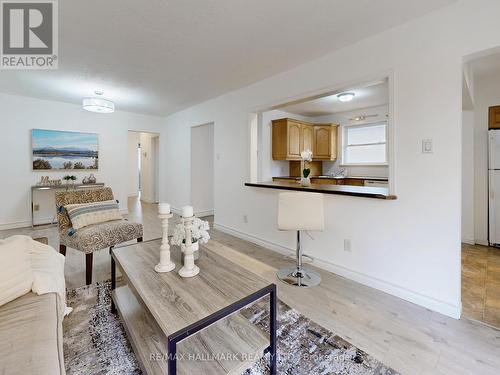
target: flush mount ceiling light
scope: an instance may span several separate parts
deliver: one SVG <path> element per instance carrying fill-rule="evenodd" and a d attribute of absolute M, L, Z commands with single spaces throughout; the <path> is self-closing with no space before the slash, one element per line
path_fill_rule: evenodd
<path fill-rule="evenodd" d="M 98 97 L 88 97 L 83 99 L 82 105 L 84 109 L 91 112 L 100 113 L 113 113 L 115 109 L 114 103 L 112 101 Z M 95 94 L 99 96 L 104 94 L 100 91 L 95 91 Z"/>
<path fill-rule="evenodd" d="M 342 102 L 347 102 L 351 101 L 354 98 L 355 94 L 351 92 L 344 92 L 346 93 L 341 93 L 337 95 L 337 98 Z"/>

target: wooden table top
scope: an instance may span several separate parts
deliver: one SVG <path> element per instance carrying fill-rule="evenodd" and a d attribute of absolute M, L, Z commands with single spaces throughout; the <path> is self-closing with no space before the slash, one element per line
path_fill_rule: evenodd
<path fill-rule="evenodd" d="M 153 267 L 159 262 L 160 240 L 155 240 L 113 249 L 113 256 L 117 265 L 122 271 L 130 287 L 152 315 L 165 335 L 168 336 L 188 326 L 269 285 L 268 281 L 215 253 L 203 246 L 200 247 L 200 259 L 196 262 L 200 269 L 199 275 L 191 278 L 183 278 L 178 275 L 178 271 L 182 265 L 180 257 L 180 249 L 176 246 L 171 247 L 172 259 L 176 264 L 176 270 L 166 273 L 157 273 Z"/>

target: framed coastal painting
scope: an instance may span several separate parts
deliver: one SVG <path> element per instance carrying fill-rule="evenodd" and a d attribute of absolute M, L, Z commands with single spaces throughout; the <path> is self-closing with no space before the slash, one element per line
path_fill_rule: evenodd
<path fill-rule="evenodd" d="M 92 133 L 86 133 L 48 130 L 42 129 L 32 129 L 32 162 L 33 170 L 66 170 L 70 169 L 79 170 L 98 170 L 98 134 Z"/>

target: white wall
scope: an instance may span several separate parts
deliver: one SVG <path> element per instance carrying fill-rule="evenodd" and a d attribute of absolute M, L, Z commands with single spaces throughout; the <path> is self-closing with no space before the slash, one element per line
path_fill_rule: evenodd
<path fill-rule="evenodd" d="M 189 148 L 191 125 L 215 121 L 216 156 L 215 181 L 216 223 L 218 227 L 278 250 L 293 249 L 294 234 L 276 231 L 277 190 L 243 187 L 250 174 L 249 152 L 249 112 L 319 93 L 325 88 L 341 88 L 391 72 L 394 79 L 394 183 L 398 200 L 390 201 L 331 195 L 325 197 L 326 231 L 315 235 L 315 241 L 305 239 L 305 251 L 315 257 L 317 264 L 345 276 L 456 318 L 460 315 L 461 229 L 461 111 L 462 56 L 500 45 L 500 1 L 460 1 L 401 26 L 369 38 L 286 72 L 172 115 L 166 119 L 161 138 L 163 158 L 172 160 Z M 189 203 L 190 163 L 186 158 L 166 165 L 161 195 L 177 206 Z M 434 154 L 421 154 L 421 140 L 433 138 Z M 343 251 L 343 239 L 352 239 L 352 252 Z M 175 180 L 167 181 L 167 176 L 176 175 Z M 243 221 L 244 214 L 248 215 L 248 224 Z M 473 28 L 464 26 L 474 24 Z"/>
<path fill-rule="evenodd" d="M 138 158 L 138 145 L 140 141 L 140 133 L 136 132 L 128 132 L 128 174 L 129 172 L 128 193 L 129 197 L 137 196 L 139 191 L 139 187 Z"/>
<path fill-rule="evenodd" d="M 462 242 L 473 244 L 475 243 L 475 230 L 474 223 L 475 219 L 474 206 L 474 124 L 474 111 L 463 111 L 462 116 Z"/>
<path fill-rule="evenodd" d="M 488 77 L 475 78 L 474 91 L 474 177 L 474 206 L 475 218 L 474 222 L 475 226 L 475 242 L 479 244 L 488 245 L 488 173 L 487 169 L 488 163 L 488 108 L 491 106 L 500 105 L 500 76 L 486 76 Z"/>
<path fill-rule="evenodd" d="M 157 191 L 158 187 L 157 184 L 159 171 L 157 166 L 158 152 L 156 144 L 159 135 L 154 133 L 148 133 L 140 132 L 141 156 L 141 200 L 150 203 L 154 203 L 158 202 Z"/>
<path fill-rule="evenodd" d="M 196 215 L 201 216 L 209 215 L 213 214 L 215 205 L 214 200 L 214 123 L 202 125 L 191 128 L 191 204 L 193 205 Z"/>
<path fill-rule="evenodd" d="M 36 128 L 99 133 L 99 170 L 94 173 L 98 181 L 103 182 L 112 187 L 116 198 L 120 201 L 120 209 L 127 210 L 129 176 L 124 165 L 128 159 L 128 130 L 160 131 L 161 118 L 118 111 L 112 114 L 97 114 L 84 111 L 81 106 L 18 96 L 0 94 L 1 133 L 0 140 L 0 169 L 3 175 L 2 193 L 0 197 L 0 228 L 22 227 L 30 224 L 30 186 L 35 184 L 44 174 L 56 179 L 65 175 L 64 171 L 32 171 L 31 160 L 31 129 Z M 48 218 L 52 217 L 53 196 L 41 195 L 38 202 L 49 208 Z M 89 175 L 89 171 L 80 172 L 72 171 L 80 181 L 85 176 Z"/>

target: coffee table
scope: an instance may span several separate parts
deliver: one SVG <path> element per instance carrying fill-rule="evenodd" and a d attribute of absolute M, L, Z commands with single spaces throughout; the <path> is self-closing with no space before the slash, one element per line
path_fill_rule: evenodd
<path fill-rule="evenodd" d="M 113 248 L 111 256 L 112 288 L 112 308 L 117 309 L 137 358 L 144 373 L 149 374 L 240 374 L 254 363 L 265 353 L 269 352 L 271 373 L 276 374 L 276 327 L 277 299 L 276 286 L 251 272 L 202 246 L 200 250 L 201 255 L 197 263 L 201 270 L 200 274 L 192 278 L 182 279 L 176 271 L 181 267 L 180 248 L 172 247 L 172 259 L 177 265 L 176 270 L 168 273 L 156 273 L 153 266 L 159 262 L 160 239 L 118 248 Z M 270 300 L 270 334 L 266 334 L 237 311 L 267 295 Z M 116 271 L 117 266 L 122 275 L 124 285 L 117 286 Z"/>

